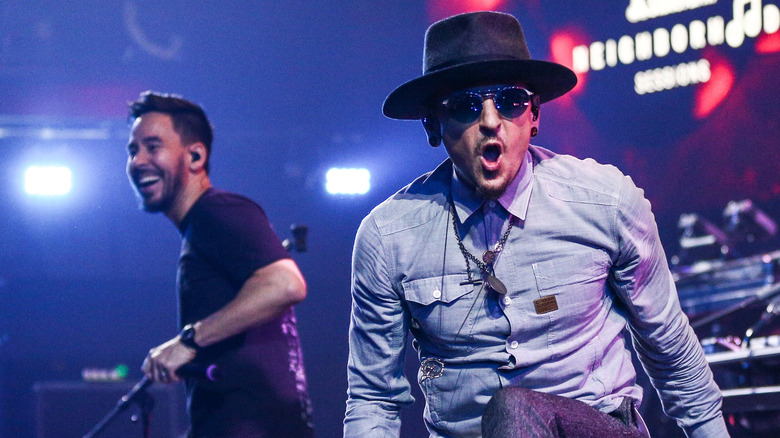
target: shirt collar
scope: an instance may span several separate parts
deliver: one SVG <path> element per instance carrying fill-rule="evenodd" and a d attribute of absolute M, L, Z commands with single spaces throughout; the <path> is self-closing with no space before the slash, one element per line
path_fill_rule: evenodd
<path fill-rule="evenodd" d="M 509 213 L 521 220 L 525 220 L 532 190 L 533 168 L 533 162 L 531 154 L 527 151 L 518 173 L 501 196 L 497 200 Z M 458 217 L 462 223 L 481 207 L 485 200 L 477 195 L 475 190 L 464 183 L 458 175 L 453 165 L 452 180 L 452 200 Z"/>

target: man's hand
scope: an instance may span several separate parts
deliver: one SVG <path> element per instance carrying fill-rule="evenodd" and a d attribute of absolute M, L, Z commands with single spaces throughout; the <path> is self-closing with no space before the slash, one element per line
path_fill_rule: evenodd
<path fill-rule="evenodd" d="M 143 363 L 142 370 L 147 377 L 153 381 L 159 383 L 175 383 L 181 380 L 174 372 L 183 365 L 193 360 L 196 354 L 195 350 L 183 344 L 179 341 L 179 336 L 176 337 L 156 347 L 152 348 Z"/>

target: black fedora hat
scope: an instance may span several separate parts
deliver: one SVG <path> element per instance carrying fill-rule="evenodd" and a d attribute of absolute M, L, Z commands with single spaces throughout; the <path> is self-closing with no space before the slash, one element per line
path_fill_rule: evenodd
<path fill-rule="evenodd" d="M 420 119 L 424 117 L 431 99 L 470 86 L 518 82 L 525 82 L 531 91 L 539 95 L 542 103 L 549 101 L 561 96 L 573 88 L 577 81 L 575 74 L 568 67 L 555 63 L 531 59 L 520 23 L 511 15 L 498 12 L 483 11 L 452 16 L 432 24 L 428 29 L 425 36 L 423 64 L 423 75 L 399 86 L 387 96 L 382 107 L 385 116 L 396 119 Z"/>

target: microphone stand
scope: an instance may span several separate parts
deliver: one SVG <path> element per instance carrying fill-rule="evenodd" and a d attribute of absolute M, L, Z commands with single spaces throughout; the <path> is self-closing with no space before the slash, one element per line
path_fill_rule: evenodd
<path fill-rule="evenodd" d="M 743 338 L 742 344 L 742 348 L 746 349 L 750 347 L 750 342 L 756 333 L 774 318 L 778 313 L 778 306 L 780 306 L 780 297 L 776 297 L 769 303 L 757 322 L 754 323 L 746 332 Z"/>
<path fill-rule="evenodd" d="M 133 403 L 137 403 L 141 410 L 142 432 L 144 438 L 150 438 L 150 415 L 154 405 L 153 397 L 145 390 L 154 382 L 147 377 L 145 375 L 127 394 L 120 398 L 115 407 L 89 432 L 82 437 L 85 438 L 92 438 L 102 431 L 115 417 Z"/>

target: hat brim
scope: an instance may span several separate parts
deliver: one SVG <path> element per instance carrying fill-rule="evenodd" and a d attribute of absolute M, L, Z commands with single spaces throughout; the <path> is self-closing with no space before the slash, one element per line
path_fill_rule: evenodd
<path fill-rule="evenodd" d="M 430 99 L 436 96 L 443 96 L 460 89 L 481 85 L 524 82 L 532 92 L 539 95 L 542 103 L 550 101 L 565 94 L 577 84 L 577 78 L 573 71 L 561 64 L 537 60 L 493 60 L 461 64 L 424 75 L 400 85 L 388 95 L 383 104 L 383 115 L 394 119 L 413 120 L 425 117 Z"/>

